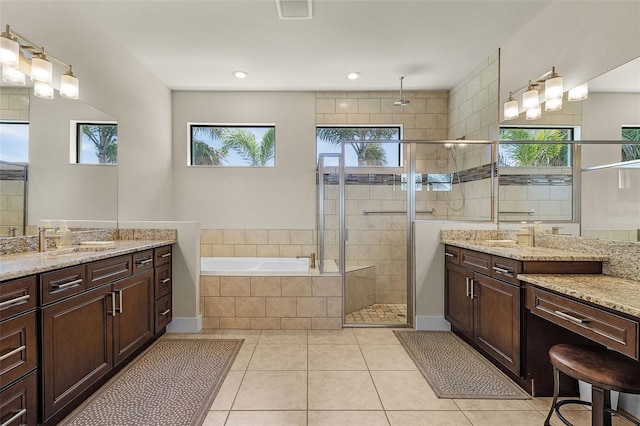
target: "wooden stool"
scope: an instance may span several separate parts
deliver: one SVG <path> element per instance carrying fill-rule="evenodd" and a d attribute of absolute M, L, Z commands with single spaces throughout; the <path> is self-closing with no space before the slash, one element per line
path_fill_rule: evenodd
<path fill-rule="evenodd" d="M 552 347 L 549 351 L 549 356 L 553 367 L 554 381 L 554 394 L 551 408 L 544 424 L 548 426 L 554 409 L 560 420 L 567 425 L 572 426 L 560 413 L 559 409 L 562 405 L 575 403 L 592 406 L 592 426 L 611 425 L 611 413 L 624 418 L 637 426 L 640 426 L 639 422 L 625 414 L 612 411 L 610 404 L 610 391 L 615 391 L 636 394 L 640 394 L 640 362 L 634 360 L 617 352 L 593 346 L 572 344 L 559 344 Z M 558 402 L 560 372 L 592 385 L 592 403 L 576 400 L 566 400 Z"/>

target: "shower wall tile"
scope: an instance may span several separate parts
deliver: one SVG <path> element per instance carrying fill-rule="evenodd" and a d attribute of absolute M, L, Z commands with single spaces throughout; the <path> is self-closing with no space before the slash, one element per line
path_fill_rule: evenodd
<path fill-rule="evenodd" d="M 368 114 L 347 114 L 347 124 L 370 124 L 369 118 Z"/>
<path fill-rule="evenodd" d="M 232 244 L 245 244 L 246 240 L 246 234 L 245 230 L 223 230 L 223 242 L 225 245 Z"/>
<path fill-rule="evenodd" d="M 246 230 L 245 232 L 246 244 L 268 244 L 268 230 L 257 230 L 251 229 L 253 230 Z"/>

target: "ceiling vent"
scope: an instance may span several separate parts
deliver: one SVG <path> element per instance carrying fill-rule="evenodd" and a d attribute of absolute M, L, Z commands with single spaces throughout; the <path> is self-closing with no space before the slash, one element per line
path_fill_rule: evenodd
<path fill-rule="evenodd" d="M 312 0 L 276 0 L 276 4 L 278 15 L 280 19 L 312 19 Z"/>

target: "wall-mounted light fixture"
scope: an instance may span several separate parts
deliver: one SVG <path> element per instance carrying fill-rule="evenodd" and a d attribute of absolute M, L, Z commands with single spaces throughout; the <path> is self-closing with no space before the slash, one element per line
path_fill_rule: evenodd
<path fill-rule="evenodd" d="M 530 80 L 525 90 L 522 95 L 522 106 L 527 120 L 535 120 L 541 117 L 540 93 L 539 88 L 544 85 L 544 110 L 548 112 L 560 111 L 562 108 L 562 104 L 564 92 L 563 81 L 563 77 L 556 73 L 555 66 L 552 70 L 544 74 L 534 82 Z M 509 92 L 509 97 L 504 104 L 503 115 L 504 120 L 512 120 L 518 118 L 520 113 L 518 102 L 513 96 L 513 92 Z M 588 91 L 585 83 L 569 91 L 568 100 L 572 101 L 586 100 Z"/>
<path fill-rule="evenodd" d="M 53 65 L 52 60 L 68 70 L 60 76 L 60 95 L 69 99 L 79 99 L 79 79 L 73 74 L 71 65 L 68 65 L 49 53 L 45 53 L 44 47 L 40 47 L 12 30 L 8 24 L 6 30 L 0 34 L 0 65 L 2 65 L 2 78 L 4 82 L 13 85 L 25 85 L 26 81 L 25 76 L 29 75 L 34 84 L 34 95 L 46 99 L 53 99 L 54 95 L 53 80 Z"/>

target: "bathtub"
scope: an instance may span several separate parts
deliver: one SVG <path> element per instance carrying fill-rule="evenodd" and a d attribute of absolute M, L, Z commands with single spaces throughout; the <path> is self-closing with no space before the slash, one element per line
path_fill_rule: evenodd
<path fill-rule="evenodd" d="M 201 275 L 297 275 L 309 273 L 309 258 L 264 258 L 242 257 L 201 257 Z"/>

